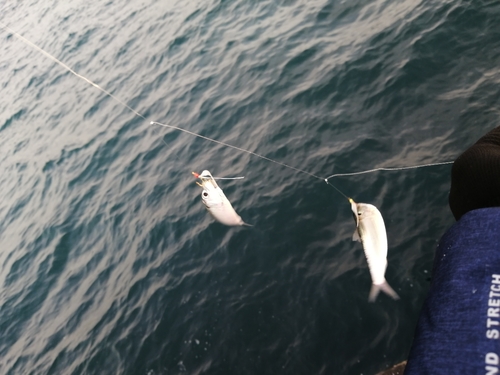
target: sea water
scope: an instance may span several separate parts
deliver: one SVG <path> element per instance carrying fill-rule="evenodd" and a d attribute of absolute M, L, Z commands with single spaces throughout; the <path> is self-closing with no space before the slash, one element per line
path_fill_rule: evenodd
<path fill-rule="evenodd" d="M 377 205 L 385 219 L 389 243 L 387 280 L 401 297 L 399 302 L 381 294 L 375 303 L 367 302 L 371 281 L 361 245 L 350 240 L 355 228 L 348 201 L 320 179 L 184 133 L 150 125 L 150 120 L 170 124 L 243 148 L 321 177 L 380 167 L 394 167 L 453 160 L 485 132 L 498 125 L 500 82 L 500 6 L 494 1 L 337 0 L 131 1 L 28 1 L 0 2 L 0 21 L 142 114 L 145 120 L 3 29 L 0 33 L 0 374 L 373 374 L 407 358 L 419 312 L 429 286 L 434 248 L 454 220 L 447 205 L 450 165 L 336 178 L 329 180 L 354 200 Z M 192 173 L 207 169 L 219 177 L 245 176 L 244 180 L 221 180 L 219 185 L 250 228 L 228 228 L 214 221 L 203 207 Z"/>

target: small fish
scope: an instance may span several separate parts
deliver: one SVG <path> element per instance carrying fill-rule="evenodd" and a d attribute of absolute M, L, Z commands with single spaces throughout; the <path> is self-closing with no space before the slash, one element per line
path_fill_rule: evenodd
<path fill-rule="evenodd" d="M 217 184 L 214 178 L 208 170 L 205 170 L 200 174 L 193 172 L 191 173 L 202 182 L 196 182 L 203 190 L 201 195 L 202 201 L 209 212 L 217 221 L 225 225 L 232 226 L 240 226 L 244 225 L 251 226 L 242 220 L 242 219 L 236 212 L 222 190 Z"/>
<path fill-rule="evenodd" d="M 388 247 L 386 230 L 383 218 L 379 210 L 371 204 L 357 203 L 350 198 L 351 208 L 354 215 L 357 227 L 353 235 L 353 241 L 358 241 L 362 243 L 364 251 L 368 264 L 372 280 L 372 287 L 369 296 L 369 302 L 374 302 L 377 296 L 381 290 L 394 299 L 398 300 L 400 296 L 390 287 L 385 278 L 385 273 L 387 265 L 387 251 Z"/>

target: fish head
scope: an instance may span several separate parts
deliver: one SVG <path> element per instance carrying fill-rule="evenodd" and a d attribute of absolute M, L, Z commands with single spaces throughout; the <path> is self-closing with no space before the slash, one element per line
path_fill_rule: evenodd
<path fill-rule="evenodd" d="M 203 187 L 203 189 L 201 195 L 202 201 L 206 208 L 210 210 L 212 208 L 222 205 L 222 198 L 217 188 L 211 185 L 207 184 Z"/>
<path fill-rule="evenodd" d="M 356 204 L 357 210 L 357 217 L 358 221 L 360 221 L 377 216 L 381 216 L 380 212 L 374 205 L 365 203 L 358 203 Z"/>
<path fill-rule="evenodd" d="M 197 183 L 202 189 L 201 198 L 203 203 L 209 212 L 216 220 L 225 225 L 232 226 L 239 226 L 245 224 L 239 215 L 235 211 L 231 204 L 221 189 L 220 189 L 209 171 L 205 170 L 200 174 L 193 172 L 194 177 L 198 179 Z"/>
<path fill-rule="evenodd" d="M 202 201 L 208 210 L 209 209 L 221 204 L 221 198 L 220 189 L 211 174 L 208 170 L 204 170 L 201 174 L 195 173 L 197 172 L 192 172 L 193 176 L 199 181 L 195 182 L 203 189 L 201 195 Z"/>
<path fill-rule="evenodd" d="M 351 204 L 351 209 L 358 228 L 360 223 L 360 222 L 366 219 L 374 217 L 381 217 L 380 211 L 372 204 L 362 203 L 358 203 L 354 202 L 350 197 L 349 200 Z"/>

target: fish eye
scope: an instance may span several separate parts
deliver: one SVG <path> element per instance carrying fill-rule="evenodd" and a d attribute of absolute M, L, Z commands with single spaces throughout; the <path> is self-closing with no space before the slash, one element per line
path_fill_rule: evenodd
<path fill-rule="evenodd" d="M 204 191 L 202 193 L 203 198 L 204 197 L 208 197 L 208 192 Z"/>
<path fill-rule="evenodd" d="M 359 217 L 360 216 L 362 215 L 362 212 L 359 212 L 357 213 Z"/>

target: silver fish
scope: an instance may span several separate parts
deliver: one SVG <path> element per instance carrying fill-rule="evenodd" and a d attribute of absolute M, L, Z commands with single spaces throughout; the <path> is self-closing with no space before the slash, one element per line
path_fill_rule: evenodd
<path fill-rule="evenodd" d="M 202 201 L 209 212 L 215 220 L 225 225 L 232 226 L 240 226 L 244 225 L 251 226 L 242 220 L 242 219 L 236 212 L 222 190 L 217 184 L 214 178 L 208 170 L 204 170 L 200 175 L 194 172 L 191 173 L 202 182 L 196 182 L 203 190 L 201 195 Z"/>
<path fill-rule="evenodd" d="M 379 210 L 374 206 L 370 204 L 358 203 L 349 198 L 351 204 L 351 208 L 356 221 L 356 229 L 353 235 L 353 241 L 358 241 L 362 243 L 364 251 L 368 264 L 372 281 L 372 285 L 369 297 L 369 302 L 374 302 L 380 290 L 396 300 L 400 299 L 398 295 L 390 286 L 385 279 L 385 273 L 387 266 L 387 251 L 388 247 L 386 230 L 383 218 Z"/>

